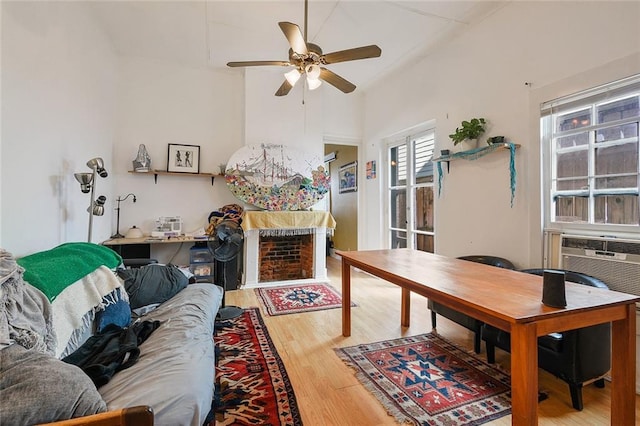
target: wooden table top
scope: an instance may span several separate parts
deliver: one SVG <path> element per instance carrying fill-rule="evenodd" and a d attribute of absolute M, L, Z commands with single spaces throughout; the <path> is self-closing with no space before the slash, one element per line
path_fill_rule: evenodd
<path fill-rule="evenodd" d="M 580 311 L 588 311 L 606 306 L 618 306 L 640 301 L 640 297 L 624 293 L 567 282 L 566 287 L 567 308 L 553 308 L 542 304 L 542 276 L 520 272 L 410 249 L 391 249 L 393 250 L 341 251 L 337 253 L 351 265 L 363 269 L 391 282 L 402 283 L 403 287 L 436 301 L 446 301 L 449 306 L 458 308 L 479 319 L 492 323 L 491 318 L 510 323 L 524 323 L 570 315 Z"/>

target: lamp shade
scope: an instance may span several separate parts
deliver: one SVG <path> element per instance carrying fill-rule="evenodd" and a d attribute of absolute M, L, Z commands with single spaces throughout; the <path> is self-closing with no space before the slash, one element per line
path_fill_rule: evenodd
<path fill-rule="evenodd" d="M 106 197 L 101 195 L 95 201 L 87 210 L 90 214 L 97 216 L 100 216 L 104 215 L 104 205 L 106 201 Z"/>
<path fill-rule="evenodd" d="M 286 73 L 285 72 L 285 77 L 291 86 L 294 86 L 299 79 L 301 75 L 300 71 L 298 69 L 294 69 L 290 71 Z"/>
<path fill-rule="evenodd" d="M 101 177 L 105 178 L 109 175 L 108 174 L 104 167 L 104 163 L 102 158 L 98 157 L 92 159 L 87 162 L 87 166 L 92 169 L 96 170 L 96 171 Z"/>
<path fill-rule="evenodd" d="M 306 66 L 305 71 L 309 80 L 310 79 L 316 80 L 320 77 L 321 71 L 319 65 L 314 64 L 310 64 Z"/>
<path fill-rule="evenodd" d="M 84 193 L 88 193 L 90 190 L 93 177 L 92 173 L 75 173 L 74 176 L 77 181 L 81 184 L 81 191 Z"/>
<path fill-rule="evenodd" d="M 318 79 L 314 79 L 308 78 L 307 81 L 308 86 L 310 90 L 314 90 L 321 86 L 322 82 L 322 81 Z"/>

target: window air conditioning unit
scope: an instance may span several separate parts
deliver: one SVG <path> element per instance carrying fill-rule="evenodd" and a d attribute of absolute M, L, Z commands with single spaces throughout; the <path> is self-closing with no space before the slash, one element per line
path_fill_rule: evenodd
<path fill-rule="evenodd" d="M 580 272 L 598 278 L 607 284 L 611 290 L 627 293 L 640 296 L 640 240 L 626 240 L 615 238 L 579 236 L 565 234 L 561 235 L 561 248 L 560 253 L 562 269 Z"/>

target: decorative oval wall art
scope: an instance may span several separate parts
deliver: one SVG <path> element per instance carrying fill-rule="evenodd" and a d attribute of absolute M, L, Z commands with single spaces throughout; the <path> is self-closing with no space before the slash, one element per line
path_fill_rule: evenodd
<path fill-rule="evenodd" d="M 330 189 L 330 175 L 324 168 L 322 160 L 316 156 L 311 156 L 306 153 L 284 145 L 270 144 L 257 144 L 244 146 L 233 154 L 227 164 L 225 176 L 228 188 L 239 200 L 266 210 L 274 211 L 289 210 L 304 210 L 319 202 Z"/>

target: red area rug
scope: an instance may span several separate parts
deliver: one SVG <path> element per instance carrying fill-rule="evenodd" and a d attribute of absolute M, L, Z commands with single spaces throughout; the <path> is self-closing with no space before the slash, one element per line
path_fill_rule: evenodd
<path fill-rule="evenodd" d="M 386 409 L 399 423 L 410 422 L 420 425 L 480 425 L 511 413 L 509 375 L 468 352 L 436 335 L 430 333 L 417 336 L 335 349 L 338 356 L 348 365 L 356 370 L 357 377 L 369 391 L 373 393 Z"/>
<path fill-rule="evenodd" d="M 330 284 L 321 283 L 315 284 L 287 286 L 268 288 L 259 288 L 255 289 L 258 298 L 265 308 L 268 315 L 272 316 L 329 309 L 340 308 L 342 301 L 341 296 Z M 357 306 L 354 302 L 350 306 Z"/>
<path fill-rule="evenodd" d="M 219 425 L 280 425 L 294 426 L 302 424 L 294 392 L 282 361 L 269 335 L 258 308 L 249 308 L 239 317 L 231 320 L 216 322 L 216 334 L 214 338 L 218 352 L 218 363 L 216 371 L 216 398 L 214 402 L 215 420 L 210 422 L 208 426 Z"/>

